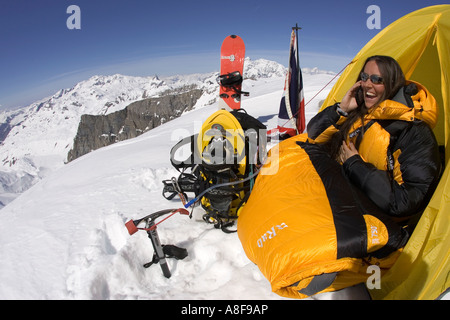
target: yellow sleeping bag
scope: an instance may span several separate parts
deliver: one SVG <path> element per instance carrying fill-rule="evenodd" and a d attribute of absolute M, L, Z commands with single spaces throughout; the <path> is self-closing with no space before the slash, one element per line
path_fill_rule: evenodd
<path fill-rule="evenodd" d="M 343 173 L 340 165 L 329 157 L 320 145 L 309 143 L 306 133 L 282 142 L 270 151 L 268 160 L 260 172 L 248 201 L 242 210 L 238 222 L 238 235 L 248 258 L 255 263 L 270 282 L 274 292 L 282 296 L 294 298 L 304 298 L 320 292 L 339 290 L 365 281 L 371 275 L 367 268 L 375 263 L 382 271 L 392 265 L 408 238 L 408 233 L 396 224 L 358 190 L 352 188 Z"/>

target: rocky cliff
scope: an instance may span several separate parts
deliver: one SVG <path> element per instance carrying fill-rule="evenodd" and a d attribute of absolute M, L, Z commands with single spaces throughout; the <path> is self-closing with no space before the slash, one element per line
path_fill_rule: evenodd
<path fill-rule="evenodd" d="M 191 110 L 203 93 L 201 89 L 194 89 L 183 93 L 167 95 L 162 97 L 146 99 L 132 103 L 122 110 L 105 115 L 82 115 L 74 141 L 73 148 L 69 151 L 67 159 L 69 162 L 81 156 L 99 148 L 124 140 L 136 137 L 147 131 L 181 115 L 185 111 Z"/>

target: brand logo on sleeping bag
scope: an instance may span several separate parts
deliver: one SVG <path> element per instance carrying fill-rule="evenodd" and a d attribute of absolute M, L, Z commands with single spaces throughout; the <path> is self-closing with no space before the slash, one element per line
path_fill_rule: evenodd
<path fill-rule="evenodd" d="M 271 228 L 262 235 L 257 241 L 257 246 L 261 248 L 263 247 L 264 243 L 265 242 L 273 238 L 277 235 L 277 231 L 281 230 L 288 227 L 286 223 L 285 224 L 284 222 L 279 225 L 276 225 Z"/>
<path fill-rule="evenodd" d="M 380 240 L 378 236 L 378 228 L 375 226 L 371 226 L 370 228 L 371 232 L 371 236 L 372 244 L 379 244 L 380 242 Z"/>

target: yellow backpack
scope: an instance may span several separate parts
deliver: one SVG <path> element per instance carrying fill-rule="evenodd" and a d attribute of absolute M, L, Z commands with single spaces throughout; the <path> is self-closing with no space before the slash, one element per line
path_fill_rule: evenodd
<path fill-rule="evenodd" d="M 225 232 L 233 232 L 228 229 L 239 216 L 239 211 L 248 199 L 262 159 L 266 154 L 266 128 L 260 121 L 246 113 L 243 109 L 230 111 L 220 110 L 211 115 L 203 124 L 199 133 L 181 140 L 171 150 L 171 163 L 180 173 L 179 177 L 164 181 L 163 196 L 170 200 L 178 195 L 187 200 L 187 192 L 193 192 L 196 196 L 190 203 L 199 202 L 205 211 L 203 218 L 206 222 L 211 223 Z M 176 160 L 176 152 L 185 145 L 190 145 L 191 152 L 186 159 Z"/>

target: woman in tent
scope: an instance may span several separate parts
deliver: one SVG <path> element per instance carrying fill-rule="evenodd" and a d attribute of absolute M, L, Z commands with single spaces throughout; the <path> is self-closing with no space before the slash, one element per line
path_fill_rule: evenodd
<path fill-rule="evenodd" d="M 411 113 L 415 106 L 433 112 L 432 108 L 423 104 L 435 105 L 435 100 L 426 89 L 417 83 L 406 83 L 404 75 L 397 61 L 388 56 L 372 56 L 367 59 L 356 82 L 345 95 L 341 102 L 329 107 L 311 120 L 308 125 L 308 136 L 316 141 L 325 140 L 332 156 L 342 163 L 346 176 L 386 213 L 395 217 L 409 217 L 423 210 L 434 190 L 440 173 L 440 159 L 437 143 L 430 127 L 436 119 L 435 113 L 422 121 Z M 329 127 L 339 130 L 331 130 L 331 137 Z"/>
<path fill-rule="evenodd" d="M 356 82 L 340 102 L 321 111 L 308 123 L 308 134 L 302 134 L 283 141 L 269 152 L 269 157 L 259 174 L 251 194 L 238 219 L 238 234 L 247 256 L 255 263 L 270 282 L 274 292 L 285 297 L 304 298 L 321 293 L 339 290 L 363 283 L 368 279 L 370 266 L 375 265 L 384 272 L 394 264 L 409 235 L 403 222 L 420 213 L 427 203 L 436 185 L 440 171 L 440 157 L 436 141 L 431 128 L 436 124 L 437 112 L 435 99 L 421 84 L 405 80 L 402 70 L 393 58 L 382 56 L 375 56 L 367 59 Z M 365 291 L 359 286 L 352 295 L 360 298 Z"/>

